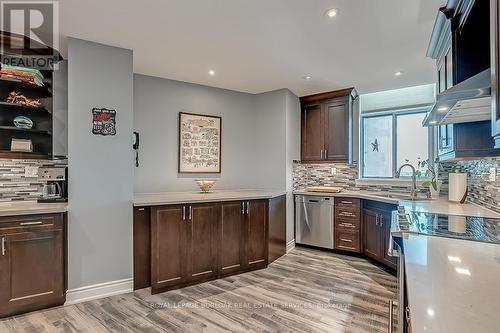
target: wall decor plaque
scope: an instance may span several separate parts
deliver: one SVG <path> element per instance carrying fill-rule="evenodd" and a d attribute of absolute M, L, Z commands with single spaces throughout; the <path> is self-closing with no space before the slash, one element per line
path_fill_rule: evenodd
<path fill-rule="evenodd" d="M 221 173 L 221 141 L 222 117 L 207 115 L 179 112 L 179 158 L 178 173 Z"/>
<path fill-rule="evenodd" d="M 116 110 L 112 110 L 104 108 L 92 108 L 92 118 L 93 122 L 92 133 L 95 135 L 101 135 L 105 136 L 110 135 L 116 135 Z"/>

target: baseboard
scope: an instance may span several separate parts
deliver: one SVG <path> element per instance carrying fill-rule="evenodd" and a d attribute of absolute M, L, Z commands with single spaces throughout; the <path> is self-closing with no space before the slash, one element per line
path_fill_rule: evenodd
<path fill-rule="evenodd" d="M 70 305 L 110 296 L 132 292 L 133 290 L 133 278 L 128 278 L 130 279 L 125 279 L 113 281 L 72 289 L 67 291 L 65 305 Z"/>
<path fill-rule="evenodd" d="M 286 246 L 286 253 L 287 253 L 294 249 L 295 247 L 295 239 L 293 239 L 287 243 Z"/>

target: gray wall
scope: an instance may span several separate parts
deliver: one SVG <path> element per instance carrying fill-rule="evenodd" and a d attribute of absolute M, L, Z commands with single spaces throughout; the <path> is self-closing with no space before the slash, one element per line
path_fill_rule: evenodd
<path fill-rule="evenodd" d="M 254 95 L 187 83 L 135 74 L 134 79 L 134 130 L 140 133 L 139 167 L 135 171 L 134 192 L 183 191 L 197 190 L 194 179 L 203 178 L 218 178 L 216 189 L 254 188 L 257 180 L 254 170 L 257 164 L 256 158 L 255 103 Z M 222 127 L 221 174 L 193 175 L 178 174 L 178 115 L 180 111 L 222 116 Z"/>
<path fill-rule="evenodd" d="M 69 289 L 128 278 L 132 278 L 132 231 L 133 159 L 131 143 L 133 118 L 133 60 L 132 51 L 103 45 L 77 39 L 68 38 L 68 104 L 69 108 L 68 121 L 69 203 Z M 91 134 L 91 111 L 92 107 L 105 107 L 117 110 L 117 136 L 99 136 Z"/>

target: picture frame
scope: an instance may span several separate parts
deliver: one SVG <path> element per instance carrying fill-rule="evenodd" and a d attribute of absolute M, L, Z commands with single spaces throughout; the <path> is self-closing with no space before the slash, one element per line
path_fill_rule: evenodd
<path fill-rule="evenodd" d="M 184 112 L 179 112 L 178 123 L 178 173 L 190 174 L 203 173 L 212 173 L 221 174 L 221 155 L 222 133 L 222 117 L 219 116 Z"/>

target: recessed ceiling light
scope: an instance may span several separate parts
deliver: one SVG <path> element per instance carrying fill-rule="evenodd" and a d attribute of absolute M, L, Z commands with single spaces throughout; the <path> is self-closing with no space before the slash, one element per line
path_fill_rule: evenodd
<path fill-rule="evenodd" d="M 312 76 L 307 75 L 302 78 L 306 80 L 311 80 L 312 78 Z"/>
<path fill-rule="evenodd" d="M 427 314 L 431 317 L 434 317 L 435 312 L 434 311 L 432 308 L 428 308 L 427 310 Z"/>
<path fill-rule="evenodd" d="M 331 9 L 327 11 L 326 14 L 327 16 L 331 18 L 335 17 L 338 13 L 338 9 Z"/>
<path fill-rule="evenodd" d="M 398 76 L 402 75 L 402 72 L 398 71 L 399 72 L 395 72 L 394 75 L 394 76 Z"/>
<path fill-rule="evenodd" d="M 210 70 L 209 73 L 209 75 L 214 76 L 215 75 L 215 71 L 214 70 Z"/>
<path fill-rule="evenodd" d="M 442 107 L 438 108 L 438 111 L 447 111 L 448 109 L 448 107 Z"/>

